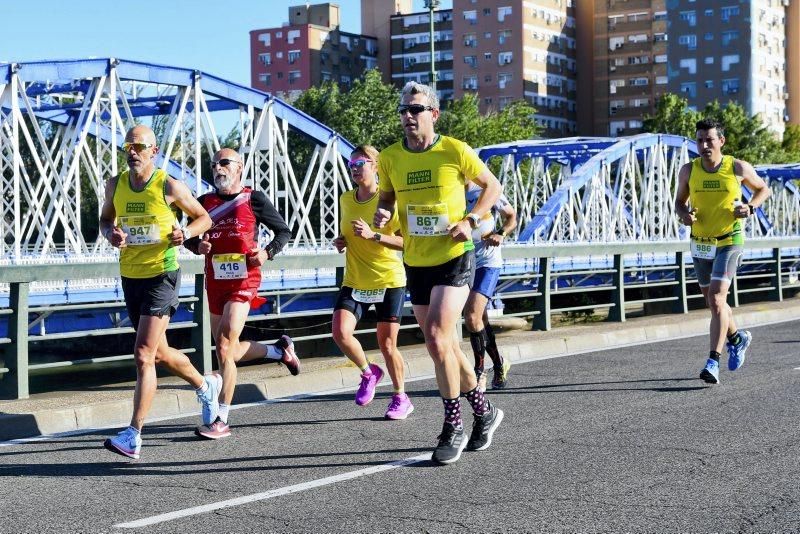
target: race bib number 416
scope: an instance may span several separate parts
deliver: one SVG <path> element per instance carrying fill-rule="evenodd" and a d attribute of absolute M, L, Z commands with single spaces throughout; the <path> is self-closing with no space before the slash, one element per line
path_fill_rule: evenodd
<path fill-rule="evenodd" d="M 220 280 L 241 279 L 247 278 L 248 274 L 246 264 L 246 259 L 244 254 L 217 254 L 212 256 L 212 262 L 214 273 L 214 279 Z"/>
<path fill-rule="evenodd" d="M 408 205 L 407 212 L 409 235 L 426 237 L 447 235 L 447 228 L 449 224 L 448 210 L 446 204 L 436 204 L 432 205 Z"/>

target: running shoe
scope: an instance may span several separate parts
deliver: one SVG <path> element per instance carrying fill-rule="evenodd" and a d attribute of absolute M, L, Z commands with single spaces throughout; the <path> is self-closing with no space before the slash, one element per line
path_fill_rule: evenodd
<path fill-rule="evenodd" d="M 505 388 L 507 384 L 508 372 L 511 366 L 510 360 L 501 358 L 502 362 L 500 366 L 495 365 L 493 369 L 493 373 L 492 388 L 493 390 Z"/>
<path fill-rule="evenodd" d="M 445 422 L 441 433 L 438 437 L 439 441 L 432 454 L 432 461 L 441 464 L 448 464 L 456 462 L 460 457 L 467 444 L 467 441 L 463 427 L 456 428 L 452 423 Z"/>
<path fill-rule="evenodd" d="M 719 363 L 713 359 L 709 357 L 704 368 L 699 375 L 701 379 L 710 384 L 719 384 Z"/>
<path fill-rule="evenodd" d="M 385 416 L 386 419 L 395 420 L 401 420 L 405 419 L 414 411 L 414 407 L 407 394 L 403 393 L 393 395 Z"/>
<path fill-rule="evenodd" d="M 294 344 L 292 339 L 287 335 L 282 335 L 281 338 L 282 343 L 278 346 L 282 346 L 283 354 L 280 362 L 284 364 L 292 375 L 295 376 L 299 374 L 301 369 L 301 363 L 294 350 Z"/>
<path fill-rule="evenodd" d="M 117 454 L 134 459 L 139 459 L 142 442 L 140 433 L 135 431 L 130 426 L 120 432 L 115 437 L 104 440 L 104 447 L 108 450 Z"/>
<path fill-rule="evenodd" d="M 365 372 L 361 374 L 361 383 L 357 391 L 355 399 L 356 404 L 360 406 L 364 406 L 368 404 L 373 400 L 376 386 L 381 380 L 384 374 L 381 368 L 374 364 L 369 364 L 369 371 Z"/>
<path fill-rule="evenodd" d="M 205 392 L 197 392 L 198 401 L 202 404 L 202 416 L 203 424 L 208 426 L 217 419 L 219 405 L 218 398 L 223 384 L 223 380 L 221 375 L 215 373 L 204 376 L 204 380 L 208 386 Z"/>
<path fill-rule="evenodd" d="M 476 415 L 474 420 L 472 433 L 466 447 L 469 451 L 479 451 L 487 449 L 491 444 L 493 435 L 495 431 L 504 418 L 504 412 L 489 402 L 489 411 L 480 416 Z"/>
<path fill-rule="evenodd" d="M 230 427 L 218 417 L 211 425 L 205 425 L 197 427 L 196 434 L 202 437 L 215 440 L 227 437 L 231 435 Z"/>
<path fill-rule="evenodd" d="M 741 330 L 739 332 L 740 340 L 738 344 L 734 345 L 728 342 L 726 343 L 729 357 L 728 360 L 728 369 L 731 371 L 735 371 L 741 367 L 745 360 L 745 354 L 752 340 L 752 335 L 749 331 Z"/>

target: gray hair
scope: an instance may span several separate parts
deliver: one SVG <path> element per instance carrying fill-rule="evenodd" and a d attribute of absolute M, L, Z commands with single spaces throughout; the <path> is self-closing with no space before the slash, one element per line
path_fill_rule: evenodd
<path fill-rule="evenodd" d="M 401 92 L 401 99 L 407 95 L 412 95 L 421 94 L 425 95 L 428 101 L 428 105 L 435 109 L 439 109 L 440 104 L 439 99 L 435 91 L 430 86 L 418 83 L 414 81 L 409 81 L 403 88 Z"/>

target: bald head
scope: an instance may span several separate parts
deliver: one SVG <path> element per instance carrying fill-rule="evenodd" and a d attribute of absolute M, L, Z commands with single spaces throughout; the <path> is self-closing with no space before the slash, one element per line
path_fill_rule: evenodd
<path fill-rule="evenodd" d="M 149 127 L 142 125 L 137 125 L 130 129 L 125 136 L 125 143 L 123 147 L 125 151 L 128 165 L 132 175 L 142 180 L 148 180 L 154 170 L 154 160 L 155 156 L 158 152 L 154 132 Z"/>
<path fill-rule="evenodd" d="M 144 125 L 136 125 L 127 132 L 125 140 L 128 142 L 146 143 L 155 145 L 156 143 L 155 135 L 152 129 Z"/>
<path fill-rule="evenodd" d="M 241 177 L 243 169 L 243 164 L 241 156 L 234 150 L 229 148 L 223 148 L 216 152 L 213 157 L 211 164 L 214 183 L 219 193 L 226 194 L 235 194 L 241 191 L 242 187 L 241 181 Z"/>

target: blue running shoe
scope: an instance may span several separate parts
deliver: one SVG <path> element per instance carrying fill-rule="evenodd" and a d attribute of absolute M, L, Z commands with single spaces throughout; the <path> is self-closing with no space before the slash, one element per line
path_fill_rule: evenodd
<path fill-rule="evenodd" d="M 700 374 L 700 378 L 706 382 L 712 384 L 719 384 L 719 363 L 713 359 L 709 358 L 706 363 L 704 368 Z"/>
<path fill-rule="evenodd" d="M 115 438 L 106 439 L 103 446 L 110 451 L 133 459 L 139 459 L 142 442 L 140 433 L 129 427 L 119 432 Z"/>
<path fill-rule="evenodd" d="M 197 392 L 198 401 L 202 404 L 202 417 L 204 425 L 209 426 L 216 420 L 218 414 L 219 406 L 218 398 L 222 387 L 223 381 L 221 376 L 217 374 L 204 375 L 204 379 L 208 386 L 205 392 Z"/>
<path fill-rule="evenodd" d="M 741 330 L 739 331 L 740 341 L 738 344 L 734 345 L 728 342 L 727 347 L 729 357 L 728 360 L 728 369 L 731 371 L 735 371 L 741 367 L 745 360 L 745 354 L 747 349 L 751 343 L 752 339 L 752 335 L 749 331 Z"/>

